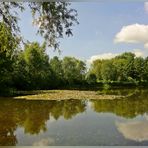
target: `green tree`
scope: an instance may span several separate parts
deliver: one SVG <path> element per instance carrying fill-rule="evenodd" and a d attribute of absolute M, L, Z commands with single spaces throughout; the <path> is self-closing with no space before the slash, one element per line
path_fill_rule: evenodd
<path fill-rule="evenodd" d="M 89 73 L 95 74 L 97 78 L 97 80 L 102 80 L 101 72 L 102 64 L 102 60 L 98 59 L 98 60 L 93 61 L 93 63 L 92 63 L 90 68 Z"/>
<path fill-rule="evenodd" d="M 15 58 L 13 65 L 13 71 L 12 75 L 13 87 L 17 89 L 26 90 L 30 89 L 30 80 L 28 72 L 28 67 L 26 61 L 24 57 L 24 51 L 22 50 L 15 52 L 14 58 Z"/>
<path fill-rule="evenodd" d="M 134 60 L 134 79 L 137 79 L 135 80 L 140 81 L 144 79 L 144 59 L 141 57 L 136 57 Z"/>
<path fill-rule="evenodd" d="M 26 45 L 24 51 L 20 52 L 17 57 L 16 60 L 13 73 L 14 77 L 14 85 L 19 89 L 47 89 L 52 87 L 53 77 L 52 78 L 53 74 L 51 68 L 49 64 L 49 58 L 45 51 L 45 46 L 44 44 L 40 46 L 39 43 L 35 42 L 27 44 Z"/>
<path fill-rule="evenodd" d="M 146 59 L 145 57 L 144 64 L 144 70 L 143 68 L 144 80 L 147 81 L 148 81 L 148 56 Z"/>
<path fill-rule="evenodd" d="M 97 82 L 97 78 L 95 74 L 91 73 L 88 73 L 86 76 L 86 80 L 88 84 L 95 84 Z"/>
<path fill-rule="evenodd" d="M 114 58 L 107 60 L 101 60 L 99 59 L 94 61 L 91 66 L 89 72 L 90 73 L 95 74 L 97 78 L 97 80 L 101 80 L 103 79 L 105 81 L 129 81 L 134 80 L 135 76 L 134 70 L 134 66 L 135 54 L 128 52 L 126 52 L 122 54 L 118 56 L 117 56 Z"/>
<path fill-rule="evenodd" d="M 50 82 L 50 81 L 52 78 L 52 72 L 49 63 L 49 58 L 45 51 L 45 45 L 40 46 L 39 43 L 35 42 L 34 43 L 28 44 L 25 47 L 24 54 L 24 58 L 26 62 L 26 69 L 28 74 L 30 85 L 31 85 L 33 89 L 42 89 L 47 87 L 51 85 Z"/>
<path fill-rule="evenodd" d="M 50 65 L 53 72 L 55 78 L 54 83 L 55 86 L 59 86 L 63 84 L 64 83 L 63 76 L 62 61 L 63 60 L 61 60 L 56 56 L 54 57 L 50 60 Z"/>
<path fill-rule="evenodd" d="M 13 62 L 13 56 L 14 52 L 17 47 L 18 43 L 17 41 L 18 41 L 16 37 L 15 39 L 13 35 L 12 34 L 11 29 L 4 24 L 5 23 L 0 23 L 0 87 L 1 85 L 0 90 L 3 90 L 4 92 L 5 86 L 6 88 L 9 84 L 10 86 L 11 80 L 11 73 L 13 70 L 12 66 Z"/>
<path fill-rule="evenodd" d="M 102 77 L 104 81 L 114 81 L 116 77 L 116 70 L 111 60 L 104 60 L 102 64 L 101 73 Z"/>
<path fill-rule="evenodd" d="M 84 62 L 77 59 L 73 57 L 65 57 L 62 62 L 62 66 L 64 79 L 69 83 L 67 84 L 80 83 L 84 80 L 86 68 L 86 66 Z"/>
<path fill-rule="evenodd" d="M 53 48 L 58 49 L 59 45 L 58 39 L 63 37 L 64 35 L 68 36 L 72 35 L 72 27 L 75 23 L 78 24 L 77 17 L 77 12 L 74 8 L 73 10 L 70 6 L 70 3 L 62 2 L 28 2 L 27 5 L 25 3 L 15 2 L 0 2 L 0 17 L 4 22 L 11 30 L 15 36 L 18 36 L 20 31 L 18 23 L 19 14 L 25 10 L 25 8 L 29 7 L 31 11 L 33 19 L 33 24 L 38 26 L 38 30 L 37 33 L 41 35 L 45 40 L 46 41 L 48 46 L 55 47 Z"/>
<path fill-rule="evenodd" d="M 127 78 L 127 70 L 126 72 L 127 60 L 125 59 L 114 59 L 113 62 L 114 65 L 116 70 L 116 80 L 119 81 L 125 81 Z"/>
<path fill-rule="evenodd" d="M 127 81 L 130 77 L 133 78 L 134 66 L 134 62 L 135 54 L 128 52 L 126 52 L 118 56 L 116 56 L 113 60 L 114 66 L 116 67 L 117 73 L 117 80 L 120 81 Z"/>

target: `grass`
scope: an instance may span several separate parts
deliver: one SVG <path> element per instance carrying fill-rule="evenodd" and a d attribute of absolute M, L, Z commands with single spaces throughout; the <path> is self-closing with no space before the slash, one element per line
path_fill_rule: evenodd
<path fill-rule="evenodd" d="M 35 100 L 60 100 L 77 99 L 115 99 L 124 97 L 125 96 L 118 95 L 114 95 L 100 94 L 96 91 L 88 91 L 72 90 L 42 90 L 38 91 L 34 91 L 28 92 L 28 95 L 26 91 L 25 94 L 20 96 L 14 97 L 14 99 L 18 99 Z"/>

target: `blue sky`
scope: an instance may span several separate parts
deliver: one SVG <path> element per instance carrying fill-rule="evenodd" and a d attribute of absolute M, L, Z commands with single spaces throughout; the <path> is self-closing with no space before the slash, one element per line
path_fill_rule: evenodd
<path fill-rule="evenodd" d="M 96 56 L 103 55 L 109 53 L 116 54 L 121 53 L 127 51 L 146 53 L 147 49 L 144 48 L 143 42 L 135 43 L 129 43 L 126 41 L 124 42 L 114 43 L 115 36 L 120 32 L 123 26 L 127 26 L 136 24 L 143 25 L 148 25 L 148 12 L 144 2 L 125 2 L 121 1 L 119 2 L 72 2 L 71 7 L 76 9 L 78 12 L 78 19 L 80 24 L 73 27 L 73 32 L 74 36 L 69 38 L 65 38 L 61 39 L 61 43 L 60 46 L 62 50 L 60 57 L 67 56 L 74 56 L 83 60 L 89 60 L 92 56 Z M 30 13 L 27 9 L 21 16 L 21 21 L 20 23 L 23 36 L 27 39 L 31 41 L 39 41 L 40 43 L 43 41 L 41 37 L 36 35 L 36 29 L 32 25 L 32 21 Z M 53 57 L 54 55 L 58 55 L 58 52 L 54 52 L 50 49 L 46 49 L 50 57 Z"/>

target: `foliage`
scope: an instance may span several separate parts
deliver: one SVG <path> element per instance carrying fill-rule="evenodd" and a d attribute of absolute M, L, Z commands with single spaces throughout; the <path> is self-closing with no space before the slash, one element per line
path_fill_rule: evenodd
<path fill-rule="evenodd" d="M 54 57 L 50 60 L 50 66 L 53 72 L 54 78 L 54 87 L 56 87 L 60 86 L 64 84 L 63 76 L 62 61 L 63 60 L 61 60 L 56 56 Z"/>
<path fill-rule="evenodd" d="M 14 82 L 16 87 L 19 88 L 19 87 L 25 89 L 43 89 L 47 88 L 51 86 L 52 72 L 52 71 L 49 64 L 49 59 L 46 53 L 45 52 L 45 47 L 44 43 L 41 47 L 38 43 L 34 42 L 30 44 L 26 44 L 24 51 L 19 53 L 15 64 L 14 75 Z M 22 83 L 23 81 L 24 83 L 23 85 L 23 82 L 20 86 L 20 79 Z M 21 71 L 21 75 L 20 73 Z"/>
<path fill-rule="evenodd" d="M 0 23 L 0 90 L 4 89 L 3 90 L 4 92 L 5 86 L 6 88 L 8 84 L 9 86 L 11 82 L 11 73 L 13 70 L 12 63 L 13 65 L 13 58 L 14 52 L 17 47 L 18 44 L 17 39 L 16 37 L 15 39 L 11 32 L 11 29 L 4 24 L 5 23 Z"/>
<path fill-rule="evenodd" d="M 68 84 L 76 83 L 80 83 L 84 78 L 86 76 L 84 76 L 85 74 L 86 66 L 84 62 L 77 59 L 73 57 L 65 57 L 62 62 L 63 73 L 64 79 L 64 80 L 68 82 Z"/>
<path fill-rule="evenodd" d="M 108 90 L 112 87 L 108 84 L 104 84 L 103 87 L 104 90 Z"/>
<path fill-rule="evenodd" d="M 102 64 L 101 72 L 101 76 L 104 81 L 115 80 L 116 72 L 116 70 L 112 62 L 112 61 L 109 60 L 105 60 Z"/>
<path fill-rule="evenodd" d="M 25 45 L 24 50 L 16 52 L 14 58 L 15 56 L 15 60 L 13 66 L 13 70 L 12 74 L 13 80 L 12 78 L 13 83 L 13 87 L 20 90 L 44 89 L 48 89 L 57 88 L 67 85 L 71 85 L 78 84 L 82 83 L 84 78 L 86 68 L 84 62 L 72 57 L 65 57 L 65 58 L 61 60 L 57 57 L 53 57 L 53 58 L 49 60 L 49 57 L 45 51 L 45 44 L 41 45 L 38 44 L 40 43 L 34 42 L 33 43 L 29 43 Z"/>
<path fill-rule="evenodd" d="M 95 74 L 91 73 L 88 73 L 86 76 L 86 80 L 88 84 L 95 84 L 97 79 Z"/>
<path fill-rule="evenodd" d="M 137 84 L 137 82 L 148 81 L 148 72 L 147 63 L 147 58 L 137 57 L 132 53 L 128 52 L 127 52 L 108 60 L 97 60 L 92 63 L 91 67 L 89 72 L 95 74 L 97 78 L 98 81 L 104 80 L 102 81 L 107 82 L 113 81 L 116 82 L 131 82 Z"/>
<path fill-rule="evenodd" d="M 58 40 L 59 38 L 63 38 L 64 35 L 68 36 L 72 35 L 72 27 L 75 23 L 78 24 L 77 17 L 77 11 L 74 9 L 70 8 L 70 3 L 62 2 L 28 2 L 26 6 L 25 3 L 15 2 L 0 2 L 0 19 L 4 22 L 7 27 L 11 28 L 13 35 L 18 36 L 20 31 L 19 24 L 18 26 L 19 13 L 23 11 L 24 11 L 27 6 L 30 8 L 32 14 L 33 20 L 33 24 L 37 26 L 38 27 L 38 31 L 37 33 L 41 35 L 45 40 L 48 46 L 58 49 L 59 48 L 59 44 Z"/>

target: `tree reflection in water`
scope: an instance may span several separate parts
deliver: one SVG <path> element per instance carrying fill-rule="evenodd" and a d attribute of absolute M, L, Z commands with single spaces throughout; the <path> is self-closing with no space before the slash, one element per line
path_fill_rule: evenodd
<path fill-rule="evenodd" d="M 126 89 L 126 93 L 125 91 L 127 97 L 119 99 L 109 100 L 91 100 L 92 105 L 92 109 L 96 112 L 101 113 L 112 113 L 118 116 L 123 117 L 127 119 L 128 118 L 134 118 L 139 115 L 143 115 L 144 113 L 148 112 L 148 90 L 132 90 L 132 92 L 127 90 Z M 122 90 L 118 91 L 120 95 L 122 92 Z M 117 94 L 117 91 L 116 92 Z"/>
<path fill-rule="evenodd" d="M 46 123 L 54 118 L 54 120 L 58 120 L 61 116 L 62 117 L 66 120 L 70 120 L 71 119 L 75 116 L 80 113 L 82 113 L 87 110 L 90 106 L 93 111 L 93 112 L 104 113 L 111 113 L 121 117 L 123 117 L 127 119 L 130 118 L 134 118 L 139 115 L 143 115 L 148 112 L 148 92 L 147 90 L 143 90 L 129 91 L 123 93 L 119 91 L 119 93 L 116 89 L 116 92 L 110 91 L 112 92 L 107 92 L 105 93 L 118 94 L 125 94 L 128 96 L 127 97 L 119 99 L 113 100 L 88 100 L 90 101 L 82 100 L 70 100 L 54 101 L 56 100 L 48 101 L 33 101 L 21 100 L 5 99 L 1 99 L 0 102 L 0 145 L 10 145 L 12 146 L 17 144 L 17 139 L 15 133 L 15 132 L 18 127 L 22 127 L 23 128 L 25 133 L 32 135 L 37 135 L 42 132 L 44 132 L 48 129 Z M 44 140 L 40 142 L 44 142 L 46 140 Z M 90 105 L 91 102 L 91 107 Z"/>
<path fill-rule="evenodd" d="M 80 100 L 76 100 L 50 101 L 29 101 L 23 100 L 1 99 L 0 102 L 0 145 L 16 145 L 17 141 L 16 137 L 14 133 L 17 127 L 23 127 L 25 133 L 28 133 L 32 135 L 34 134 L 38 134 L 42 131 L 46 131 L 46 123 L 51 117 L 55 119 L 56 120 L 58 120 L 61 116 L 68 120 L 69 119 L 70 119 L 79 113 L 84 112 L 86 109 L 86 101 Z"/>

